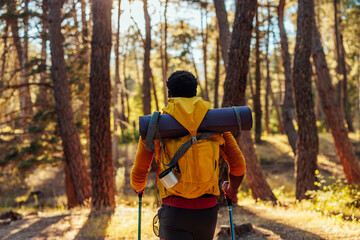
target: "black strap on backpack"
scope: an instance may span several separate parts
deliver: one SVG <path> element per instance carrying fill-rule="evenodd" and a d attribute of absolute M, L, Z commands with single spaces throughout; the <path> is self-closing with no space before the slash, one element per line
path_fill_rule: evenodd
<path fill-rule="evenodd" d="M 172 159 L 169 164 L 167 164 L 165 165 L 171 168 L 175 166 L 180 159 L 194 143 L 195 145 L 197 141 L 205 139 L 214 135 L 219 134 L 215 132 L 204 132 L 206 133 L 202 133 L 196 136 L 194 136 L 188 141 L 181 146 L 174 155 Z"/>
<path fill-rule="evenodd" d="M 240 111 L 238 107 L 232 107 L 235 113 L 237 124 L 238 124 L 239 134 L 241 134 L 242 129 L 241 124 L 241 120 Z"/>
<path fill-rule="evenodd" d="M 152 114 L 152 116 L 149 123 L 146 137 L 145 141 L 145 145 L 146 149 L 150 151 L 154 151 L 154 140 L 156 136 L 161 135 L 159 134 L 158 125 L 158 119 L 160 115 L 160 112 L 156 111 Z"/>

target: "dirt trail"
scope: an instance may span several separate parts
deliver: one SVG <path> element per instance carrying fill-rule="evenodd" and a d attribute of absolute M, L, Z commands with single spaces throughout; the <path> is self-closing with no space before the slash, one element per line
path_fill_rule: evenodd
<path fill-rule="evenodd" d="M 10 184 L 10 179 L 1 178 L 0 197 L 2 204 L 9 199 L 25 195 L 31 191 L 37 190 L 41 192 L 36 199 L 30 197 L 25 204 L 27 208 L 35 205 L 41 208 L 45 206 L 52 206 L 52 210 L 42 211 L 32 211 L 23 212 L 23 219 L 5 225 L 0 222 L 0 239 L 8 240 L 17 239 L 137 239 L 137 221 L 138 213 L 136 203 L 136 196 L 129 183 L 130 173 L 136 150 L 136 144 L 125 146 L 120 146 L 120 158 L 115 163 L 116 174 L 115 181 L 119 196 L 117 207 L 113 214 L 93 213 L 87 208 L 78 208 L 70 211 L 61 209 L 66 202 L 63 167 L 61 163 L 41 166 L 32 170 L 27 176 L 22 184 Z M 282 238 L 291 240 L 298 239 L 360 239 L 360 223 L 352 223 L 324 217 L 317 213 L 296 210 L 283 207 L 275 207 L 241 201 L 238 206 L 234 206 L 234 224 L 252 223 L 253 231 L 243 235 L 238 239 L 248 239 L 252 240 L 265 239 L 277 240 Z M 293 186 L 293 161 L 290 153 L 284 151 L 282 145 L 274 150 L 275 142 L 265 142 L 257 147 L 259 152 L 262 165 L 272 187 L 285 186 L 289 192 Z M 152 232 L 152 220 L 158 209 L 151 204 L 155 201 L 149 189 L 146 193 L 148 200 L 143 209 L 143 218 L 142 239 L 157 239 Z M 341 167 L 337 159 L 328 157 L 319 160 L 320 170 L 326 173 L 337 175 L 335 171 L 341 172 Z M 229 217 L 226 207 L 219 210 L 217 230 L 222 225 L 229 225 Z M 153 185 L 155 174 L 151 172 L 148 179 L 148 188 Z M 329 155 L 334 155 L 334 149 L 330 148 L 325 153 Z M 214 239 L 230 239 L 218 237 Z M 20 206 L 15 204 L 12 209 Z"/>
<path fill-rule="evenodd" d="M 28 214 L 21 220 L 15 221 L 8 225 L 0 225 L 0 239 L 8 240 L 39 239 L 130 239 L 137 239 L 136 228 L 137 211 L 136 207 L 128 207 L 121 205 L 116 210 L 109 223 L 110 216 L 102 214 L 98 216 L 97 221 L 89 221 L 91 218 L 89 209 L 76 209 L 71 211 L 53 212 L 48 212 L 36 214 Z M 249 233 L 241 235 L 239 239 L 257 240 L 264 239 L 278 240 L 283 239 L 323 239 L 315 234 L 264 218 L 260 217 L 255 213 L 245 209 L 239 205 L 234 208 L 234 220 L 235 224 L 251 223 L 254 229 Z M 151 219 L 150 215 L 155 214 L 156 210 L 148 208 L 145 208 L 146 215 L 143 221 L 144 226 L 143 239 L 157 239 L 151 232 L 151 228 L 147 227 Z M 217 231 L 221 225 L 227 225 L 229 220 L 226 207 L 219 210 L 218 226 Z M 135 224 L 132 229 L 123 227 L 127 218 Z M 216 237 L 213 239 L 229 239 L 228 235 L 227 237 Z M 110 228 L 110 230 L 101 231 L 105 228 Z M 95 227 L 99 232 L 94 232 Z M 126 216 L 122 216 L 125 212 Z"/>

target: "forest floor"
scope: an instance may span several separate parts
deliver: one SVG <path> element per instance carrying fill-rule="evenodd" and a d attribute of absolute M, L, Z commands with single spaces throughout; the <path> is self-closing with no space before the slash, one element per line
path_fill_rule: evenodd
<path fill-rule="evenodd" d="M 63 165 L 59 163 L 40 165 L 29 170 L 25 173 L 13 172 L 11 165 L 0 169 L 0 213 L 12 210 L 24 215 L 21 220 L 9 222 L 0 219 L 0 239 L 133 239 L 137 239 L 138 210 L 137 197 L 129 184 L 129 175 L 136 150 L 136 144 L 120 145 L 120 159 L 115 163 L 116 175 L 117 206 L 114 212 L 99 212 L 93 211 L 88 207 L 77 208 L 70 210 L 65 209 L 66 204 Z M 292 153 L 285 136 L 263 136 L 263 143 L 257 145 L 256 149 L 263 169 L 271 187 L 282 204 L 277 206 L 255 201 L 249 196 L 245 182 L 239 195 L 239 202 L 233 209 L 234 223 L 238 225 L 242 224 L 251 223 L 253 230 L 240 236 L 241 239 L 360 239 L 360 221 L 348 221 L 332 216 L 327 216 L 319 212 L 300 207 L 294 199 L 294 165 Z M 336 154 L 331 134 L 325 133 L 320 135 L 320 151 L 318 159 L 319 172 L 325 177 L 332 177 L 339 178 L 343 177 L 343 171 Z M 150 173 L 144 199 L 142 211 L 142 239 L 157 239 L 153 232 L 152 225 L 153 217 L 157 214 L 158 207 L 153 191 L 155 173 Z M 226 207 L 221 207 L 219 212 L 217 230 L 218 232 L 221 225 L 229 225 L 229 219 Z M 360 152 L 360 145 L 359 134 L 352 134 L 351 137 L 358 154 Z"/>

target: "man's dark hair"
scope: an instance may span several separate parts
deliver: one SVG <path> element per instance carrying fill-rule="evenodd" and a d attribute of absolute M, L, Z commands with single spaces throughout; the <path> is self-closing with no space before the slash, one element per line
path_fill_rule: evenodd
<path fill-rule="evenodd" d="M 197 80 L 195 76 L 191 73 L 187 71 L 177 71 L 173 73 L 172 73 L 168 79 L 167 82 L 168 92 L 170 97 L 185 97 L 190 98 L 196 96 L 197 90 Z"/>

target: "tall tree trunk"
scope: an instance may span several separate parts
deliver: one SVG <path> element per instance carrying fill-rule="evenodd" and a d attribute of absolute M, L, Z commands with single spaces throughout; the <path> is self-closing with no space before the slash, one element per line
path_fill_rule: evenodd
<path fill-rule="evenodd" d="M 203 5 L 200 10 L 201 12 L 201 34 L 203 45 L 203 59 L 204 75 L 205 87 L 204 95 L 204 99 L 208 101 L 209 99 L 208 87 L 207 68 L 207 52 L 208 34 L 207 15 L 207 13 L 206 4 L 204 8 L 205 10 L 205 28 L 204 30 L 203 23 L 203 10 L 202 12 Z"/>
<path fill-rule="evenodd" d="M 341 59 L 339 34 L 338 25 L 338 13 L 337 4 L 338 0 L 334 0 L 334 18 L 335 44 L 336 51 L 335 53 L 337 62 L 337 66 L 336 71 L 339 75 L 341 74 L 343 70 L 340 68 L 342 68 Z M 344 112 L 344 91 L 343 93 L 344 88 L 342 87 L 344 83 L 342 79 L 341 81 L 339 77 L 337 87 L 338 93 L 337 95 L 340 108 L 341 111 Z"/>
<path fill-rule="evenodd" d="M 296 199 L 301 200 L 307 197 L 305 194 L 308 190 L 312 190 L 317 187 L 313 184 L 316 180 L 315 170 L 317 169 L 318 139 L 318 135 L 314 110 L 314 105 L 311 86 L 311 69 L 310 56 L 311 52 L 312 20 L 314 17 L 314 7 L 313 0 L 299 0 L 298 7 L 297 30 L 293 72 L 293 80 L 295 99 L 295 107 L 298 126 L 298 137 L 296 147 L 295 168 L 296 190 Z"/>
<path fill-rule="evenodd" d="M 341 111 L 343 111 L 345 115 L 345 119 L 347 123 L 348 129 L 351 133 L 355 131 L 353 125 L 350 112 L 350 103 L 348 102 L 347 91 L 347 73 L 345 57 L 346 53 L 343 44 L 343 37 L 339 29 L 339 25 L 341 21 L 338 16 L 338 7 L 337 9 L 338 0 L 334 0 L 334 20 L 335 38 L 336 52 L 337 66 L 336 70 L 339 75 L 339 79 L 338 88 L 338 97 Z"/>
<path fill-rule="evenodd" d="M 167 50 L 168 52 L 168 45 L 167 41 L 168 31 L 167 18 L 167 14 L 168 4 L 169 0 L 165 0 L 165 4 L 164 19 L 164 55 L 165 73 L 166 73 L 165 78 L 167 81 L 168 73 L 168 66 L 169 62 L 168 55 Z M 165 105 L 167 105 L 167 102 L 168 98 L 167 93 L 165 99 L 166 101 Z M 167 90 L 167 87 L 166 88 Z"/>
<path fill-rule="evenodd" d="M 342 71 L 343 77 L 343 83 L 342 87 L 343 95 L 343 102 L 344 108 L 345 118 L 348 128 L 349 131 L 351 132 L 355 132 L 355 130 L 352 122 L 351 113 L 350 104 L 348 100 L 347 83 L 347 71 L 345 58 L 346 54 L 343 43 L 343 36 L 344 35 L 340 34 L 340 38 L 341 56 Z"/>
<path fill-rule="evenodd" d="M 230 47 L 231 40 L 231 36 L 229 28 L 229 24 L 227 18 L 227 14 L 225 6 L 224 0 L 214 0 L 214 2 L 216 13 L 217 20 L 219 28 L 219 32 L 220 36 L 219 38 L 221 49 L 223 61 L 224 61 L 225 69 L 227 69 L 228 63 L 228 51 Z"/>
<path fill-rule="evenodd" d="M 256 70 L 255 71 L 255 90 L 254 101 L 255 123 L 255 141 L 258 143 L 262 142 L 261 141 L 261 134 L 262 130 L 261 121 L 262 117 L 261 104 L 261 71 L 260 66 L 261 62 L 260 55 L 260 33 L 259 29 L 258 12 L 257 10 L 256 17 L 256 23 L 255 32 L 256 36 L 255 51 Z"/>
<path fill-rule="evenodd" d="M 167 14 L 168 0 L 165 0 L 164 15 L 164 32 L 165 33 L 161 32 L 161 39 L 162 41 L 160 45 L 161 47 L 161 55 L 162 71 L 163 89 L 164 99 L 164 103 L 166 107 L 168 100 L 168 94 L 166 82 L 167 82 L 168 66 L 167 44 L 167 27 L 168 29 L 167 22 Z M 164 44 L 164 48 L 162 47 Z"/>
<path fill-rule="evenodd" d="M 151 76 L 150 61 L 151 39 L 151 32 L 150 17 L 148 12 L 147 1 L 148 0 L 143 0 L 143 8 L 144 12 L 146 36 L 145 40 L 144 49 L 144 53 L 143 80 L 142 91 L 143 111 L 143 115 L 147 115 L 151 113 L 151 99 L 150 80 Z"/>
<path fill-rule="evenodd" d="M 315 92 L 315 117 L 316 121 L 320 121 L 320 98 L 318 89 L 316 89 Z"/>
<path fill-rule="evenodd" d="M 217 38 L 216 43 L 216 65 L 215 72 L 214 89 L 214 108 L 218 108 L 219 104 L 218 103 L 218 92 L 219 84 L 220 78 L 219 80 L 220 70 L 220 51 L 219 38 Z"/>
<path fill-rule="evenodd" d="M 74 0 L 72 2 L 72 17 L 74 25 L 75 30 L 76 29 L 80 29 L 79 27 L 79 23 L 77 17 L 77 5 L 76 7 L 77 2 L 78 1 Z M 80 51 L 80 42 L 81 44 L 80 37 L 80 32 L 77 30 L 74 33 L 73 37 L 75 38 L 74 44 L 75 46 L 76 53 L 79 53 Z"/>
<path fill-rule="evenodd" d="M 112 155 L 115 163 L 118 159 L 118 121 L 119 123 L 118 99 L 120 83 L 120 66 L 119 53 L 120 31 L 120 27 L 121 5 L 121 0 L 118 1 L 117 24 L 116 40 L 115 47 L 115 79 L 113 93 L 113 126 L 112 149 Z"/>
<path fill-rule="evenodd" d="M 92 206 L 96 208 L 102 208 L 106 207 L 115 208 L 115 202 L 114 164 L 112 159 L 111 142 L 110 117 L 111 86 L 110 81 L 110 59 L 112 35 L 111 28 L 111 16 L 112 0 L 93 0 L 92 13 L 93 11 L 93 32 L 91 46 L 92 51 L 91 55 L 90 90 L 90 142 L 91 164 L 92 188 Z"/>
<path fill-rule="evenodd" d="M 271 91 L 271 81 L 270 77 L 269 58 L 269 48 L 270 32 L 271 18 L 270 11 L 269 2 L 267 2 L 268 18 L 267 38 L 266 41 L 266 85 L 265 104 L 265 127 L 267 134 L 270 134 L 271 132 L 269 126 L 269 97 L 272 96 Z M 275 103 L 273 100 L 273 105 L 275 105 Z"/>
<path fill-rule="evenodd" d="M 358 129 L 360 132 L 360 44 L 356 47 L 358 47 L 357 61 L 358 65 L 357 72 L 357 88 L 358 86 L 357 93 L 357 103 L 358 117 L 357 121 L 358 125 Z M 360 33 L 358 36 L 358 43 L 360 43 Z"/>
<path fill-rule="evenodd" d="M 8 35 L 8 26 L 10 26 L 6 23 L 5 27 L 3 31 L 4 32 L 3 39 L 4 46 L 3 47 L 3 53 L 1 59 L 2 64 L 1 67 L 0 84 L 0 89 L 3 88 L 4 84 L 5 67 L 6 65 L 6 56 L 8 52 L 8 47 L 7 43 Z"/>
<path fill-rule="evenodd" d="M 88 37 L 89 36 L 88 31 L 88 23 L 86 17 L 86 0 L 77 0 L 80 2 L 81 6 L 81 14 L 82 32 L 82 42 L 83 44 L 87 44 L 89 42 Z M 119 0 L 119 5 L 121 4 L 121 0 Z"/>
<path fill-rule="evenodd" d="M 57 113 L 60 132 L 66 164 L 67 164 L 72 184 L 73 185 L 77 202 L 82 205 L 90 197 L 91 191 L 90 179 L 85 164 L 77 128 L 74 122 L 73 112 L 71 102 L 70 91 L 67 76 L 66 66 L 64 56 L 63 43 L 64 39 L 61 33 L 61 18 L 60 13 L 64 0 L 49 0 L 49 35 L 52 63 L 51 70 L 54 87 L 55 108 Z"/>
<path fill-rule="evenodd" d="M 275 98 L 274 93 L 273 93 L 271 85 L 270 86 L 270 87 L 269 91 L 273 104 L 276 114 L 278 120 L 279 130 L 280 134 L 284 134 L 285 133 L 284 130 L 282 120 L 280 115 L 281 115 L 279 110 L 278 105 Z"/>
<path fill-rule="evenodd" d="M 166 28 L 163 26 L 166 24 L 162 24 L 163 20 L 162 21 L 162 17 L 160 14 L 160 41 L 161 39 L 159 46 L 160 56 L 161 62 L 162 78 L 163 86 L 163 90 L 164 104 L 166 107 L 167 103 L 167 85 L 166 87 L 167 78 L 165 70 L 164 50 L 164 30 L 162 29 Z"/>
<path fill-rule="evenodd" d="M 127 85 L 126 66 L 126 60 L 127 56 L 126 51 L 124 55 L 123 68 L 123 76 L 124 80 L 122 84 L 121 85 L 121 89 L 120 93 L 121 99 L 121 110 L 122 110 L 125 123 L 122 124 L 124 128 L 123 130 L 127 128 L 129 122 L 130 114 L 129 95 L 128 87 Z M 125 100 L 126 102 L 126 106 L 127 106 L 125 110 Z M 127 112 L 126 116 L 125 113 L 125 112 Z M 126 123 L 128 124 L 125 124 Z"/>
<path fill-rule="evenodd" d="M 21 84 L 26 85 L 20 89 L 20 98 L 21 118 L 25 119 L 31 117 L 33 112 L 32 111 L 32 104 L 30 95 L 29 80 L 27 74 L 27 55 L 28 48 L 27 50 L 28 32 L 28 17 L 24 17 L 24 41 L 23 45 L 19 36 L 19 32 L 16 7 L 16 0 L 8 0 L 8 13 L 14 15 L 6 19 L 11 29 L 13 37 L 14 44 L 16 48 L 21 70 Z M 28 4 L 28 0 L 26 0 L 25 5 L 25 10 L 27 15 Z M 25 122 L 22 124 L 25 129 L 28 129 Z"/>
<path fill-rule="evenodd" d="M 151 71 L 151 84 L 153 92 L 155 102 L 156 110 L 157 111 L 159 111 L 159 107 L 157 95 L 154 76 Z"/>
<path fill-rule="evenodd" d="M 278 23 L 280 31 L 281 45 L 281 53 L 282 57 L 285 76 L 285 93 L 284 100 L 282 106 L 282 114 L 284 129 L 286 134 L 288 138 L 289 143 L 293 151 L 296 155 L 296 148 L 297 134 L 295 128 L 293 124 L 294 114 L 293 95 L 293 91 L 291 69 L 291 61 L 288 46 L 287 36 L 285 31 L 283 17 L 284 19 L 284 14 L 285 0 L 280 0 L 278 8 Z"/>
<path fill-rule="evenodd" d="M 23 67 L 21 71 L 22 73 L 22 83 L 28 84 L 29 83 L 29 79 L 28 54 L 29 46 L 28 48 L 29 39 L 28 35 L 29 31 L 29 12 L 28 5 L 30 0 L 25 0 L 25 5 L 24 9 L 25 13 L 23 21 L 24 21 L 24 32 L 22 58 L 22 62 L 24 69 Z M 30 116 L 32 116 L 33 112 L 32 107 L 32 103 L 30 91 L 30 87 L 28 86 L 26 87 L 21 89 L 20 92 L 20 96 L 24 97 L 24 105 L 25 112 L 24 110 L 25 115 Z"/>
<path fill-rule="evenodd" d="M 360 164 L 353 147 L 348 136 L 348 131 L 344 123 L 344 115 L 341 111 L 335 97 L 336 95 L 335 90 L 331 82 L 331 78 L 320 39 L 320 35 L 314 20 L 313 38 L 312 55 L 316 70 L 317 77 L 316 82 L 321 99 L 322 106 L 332 133 L 337 153 L 344 170 L 345 176 L 349 184 L 360 184 Z"/>
<path fill-rule="evenodd" d="M 251 69 L 249 64 L 248 74 L 249 84 L 250 85 L 251 99 L 254 99 L 255 97 L 255 95 L 253 85 L 252 77 L 250 69 Z"/>
<path fill-rule="evenodd" d="M 246 101 L 245 96 L 246 83 L 249 67 L 250 45 L 252 30 L 252 22 L 256 12 L 257 4 L 255 1 L 247 0 L 238 0 L 237 3 L 232 36 L 227 73 L 224 85 L 224 90 L 223 107 L 236 106 L 244 105 Z M 276 202 L 276 199 L 269 186 L 266 180 L 264 172 L 262 170 L 257 157 L 250 131 L 243 131 L 238 142 L 245 158 L 247 167 L 247 181 L 252 191 L 253 198 L 268 201 Z M 219 185 L 225 180 L 221 175 L 219 178 Z M 220 171 L 226 167 L 224 163 L 220 165 Z"/>
<path fill-rule="evenodd" d="M 86 17 L 86 9 L 87 7 L 86 0 L 77 0 L 80 2 L 81 6 L 81 21 L 82 29 L 81 27 L 82 35 L 82 42 L 83 52 L 86 62 L 85 69 L 87 73 L 88 71 L 88 69 L 90 61 L 90 52 L 89 47 L 90 49 L 89 42 L 90 44 L 89 37 L 89 24 Z M 120 6 L 121 0 L 118 1 L 120 2 L 119 4 Z"/>
<path fill-rule="evenodd" d="M 67 203 L 68 209 L 70 209 L 76 207 L 78 204 L 77 200 L 75 196 L 75 192 L 74 187 L 72 182 L 68 165 L 65 163 L 64 169 L 65 175 L 65 186 L 67 199 Z"/>
<path fill-rule="evenodd" d="M 41 69 L 42 71 L 40 75 L 40 81 L 41 83 L 45 83 L 47 79 L 46 65 L 47 57 L 47 42 L 48 36 L 47 32 L 48 26 L 48 13 L 47 15 L 48 7 L 48 0 L 43 0 L 42 3 L 42 28 L 41 37 L 42 41 L 41 46 L 41 60 L 42 58 Z M 42 86 L 40 86 L 40 90 L 38 96 L 37 95 L 37 100 L 40 105 L 40 109 L 44 110 L 48 108 L 48 102 L 47 91 L 46 87 Z"/>

